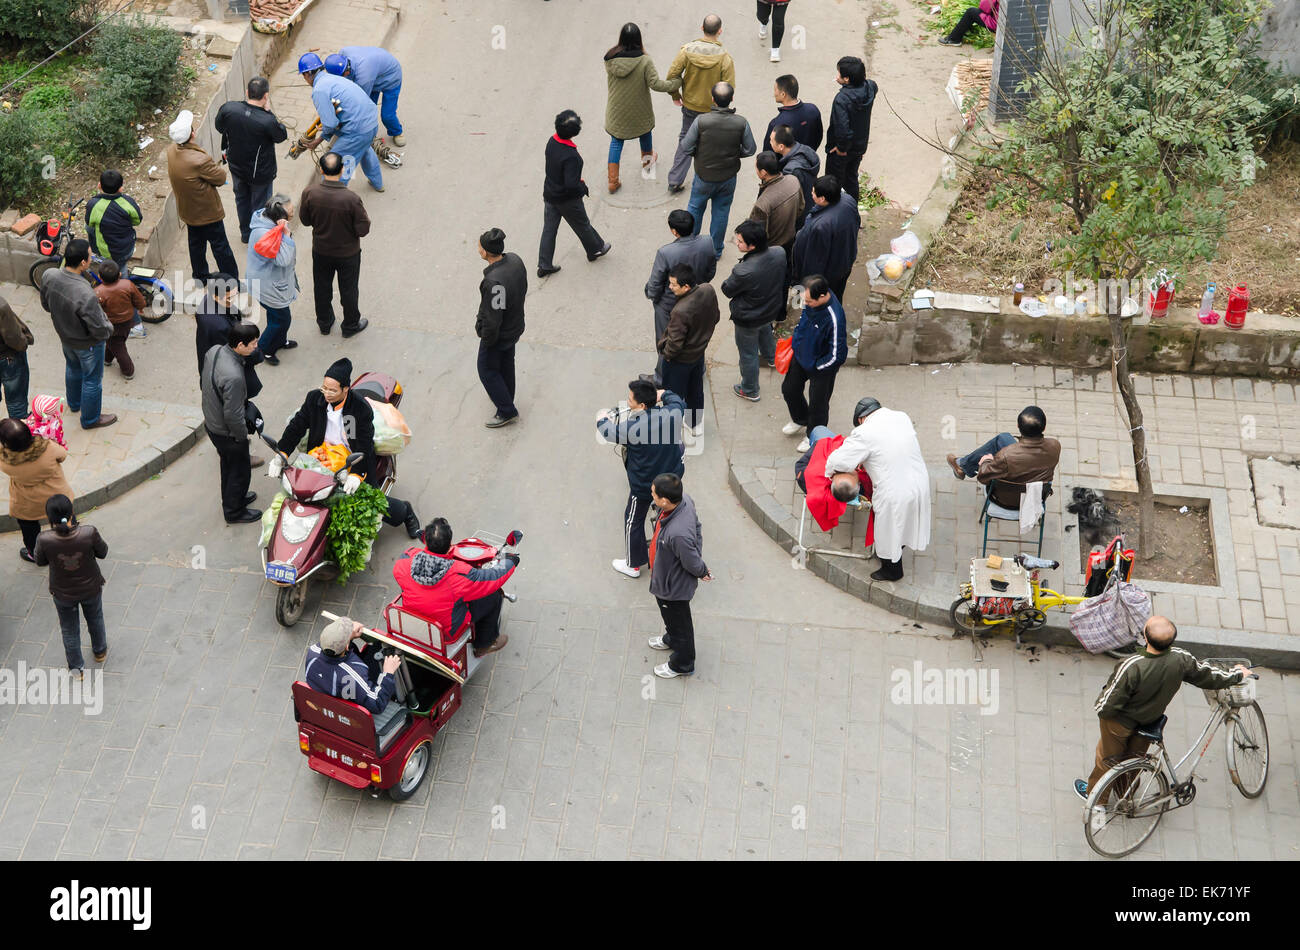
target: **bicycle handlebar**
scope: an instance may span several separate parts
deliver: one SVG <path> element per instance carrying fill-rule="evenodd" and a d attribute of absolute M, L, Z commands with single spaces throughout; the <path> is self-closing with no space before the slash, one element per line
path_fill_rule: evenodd
<path fill-rule="evenodd" d="M 1060 561 L 1041 558 L 1021 553 L 1015 556 L 1016 562 L 1028 569 L 1032 570 L 1041 569 L 1054 570 L 1060 566 Z"/>

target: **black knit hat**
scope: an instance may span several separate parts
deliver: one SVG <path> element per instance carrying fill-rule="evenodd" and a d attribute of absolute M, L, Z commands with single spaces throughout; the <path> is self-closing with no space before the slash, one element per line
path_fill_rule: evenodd
<path fill-rule="evenodd" d="M 350 387 L 353 368 L 350 360 L 346 358 L 340 358 L 327 369 L 324 375 L 328 378 L 338 381 L 342 387 Z"/>
<path fill-rule="evenodd" d="M 483 250 L 489 254 L 494 255 L 501 255 L 504 251 L 505 234 L 500 228 L 492 228 L 480 235 L 479 242 Z"/>

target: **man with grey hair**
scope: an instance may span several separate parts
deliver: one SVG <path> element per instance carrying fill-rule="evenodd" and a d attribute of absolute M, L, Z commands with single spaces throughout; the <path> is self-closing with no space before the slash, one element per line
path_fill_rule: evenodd
<path fill-rule="evenodd" d="M 695 220 L 695 233 L 701 233 L 705 206 L 712 202 L 710 231 L 716 258 L 721 257 L 727 232 L 728 220 L 742 158 L 753 155 L 757 149 L 747 119 L 738 115 L 733 105 L 734 89 L 730 83 L 720 81 L 712 89 L 712 109 L 697 118 L 679 146 L 686 154 L 694 156 L 695 175 L 687 208 Z"/>
<path fill-rule="evenodd" d="M 683 81 L 680 96 L 673 101 L 682 108 L 682 123 L 678 146 L 668 177 L 668 189 L 671 194 L 683 191 L 690 155 L 682 149 L 686 135 L 697 118 L 711 109 L 710 90 L 717 82 L 735 83 L 735 67 L 731 56 L 722 46 L 720 37 L 722 26 L 721 18 L 715 14 L 709 14 L 703 19 L 701 37 L 682 46 L 671 64 L 665 79 L 669 81 L 680 77 Z"/>
<path fill-rule="evenodd" d="M 395 676 L 401 664 L 401 656 L 396 654 L 378 659 L 379 648 L 364 641 L 358 646 L 355 642 L 364 629 L 362 624 L 344 616 L 329 623 L 321 632 L 319 643 L 310 647 L 306 658 L 304 680 L 315 690 L 362 705 L 372 713 L 381 713 L 394 697 L 397 685 Z"/>

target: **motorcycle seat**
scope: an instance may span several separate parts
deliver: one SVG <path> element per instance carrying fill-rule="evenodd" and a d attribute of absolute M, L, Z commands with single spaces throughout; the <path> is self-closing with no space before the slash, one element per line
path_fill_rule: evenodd
<path fill-rule="evenodd" d="M 410 712 L 407 707 L 394 701 L 390 701 L 385 709 L 373 716 L 378 752 L 382 755 L 410 721 Z"/>

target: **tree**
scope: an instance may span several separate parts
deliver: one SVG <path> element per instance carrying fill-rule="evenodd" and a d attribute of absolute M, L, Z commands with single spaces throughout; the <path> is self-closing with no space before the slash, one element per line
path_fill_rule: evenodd
<path fill-rule="evenodd" d="M 1023 111 L 996 143 L 974 158 L 975 166 L 1001 172 L 994 202 L 1025 195 L 1049 201 L 1072 222 L 1061 243 L 1070 269 L 1096 279 L 1110 324 L 1113 372 L 1129 421 L 1140 502 L 1139 551 L 1153 558 L 1154 502 L 1142 412 L 1129 371 L 1126 330 L 1119 305 L 1131 281 L 1159 266 L 1183 274 L 1194 262 L 1211 259 L 1226 226 L 1233 195 L 1254 181 L 1258 149 L 1278 120 L 1300 107 L 1300 83 L 1285 81 L 1262 64 L 1259 27 L 1270 0 L 1108 0 L 1092 18 L 1082 13 L 1063 42 L 1043 44 L 1038 69 L 1021 87 L 1029 96 Z"/>

